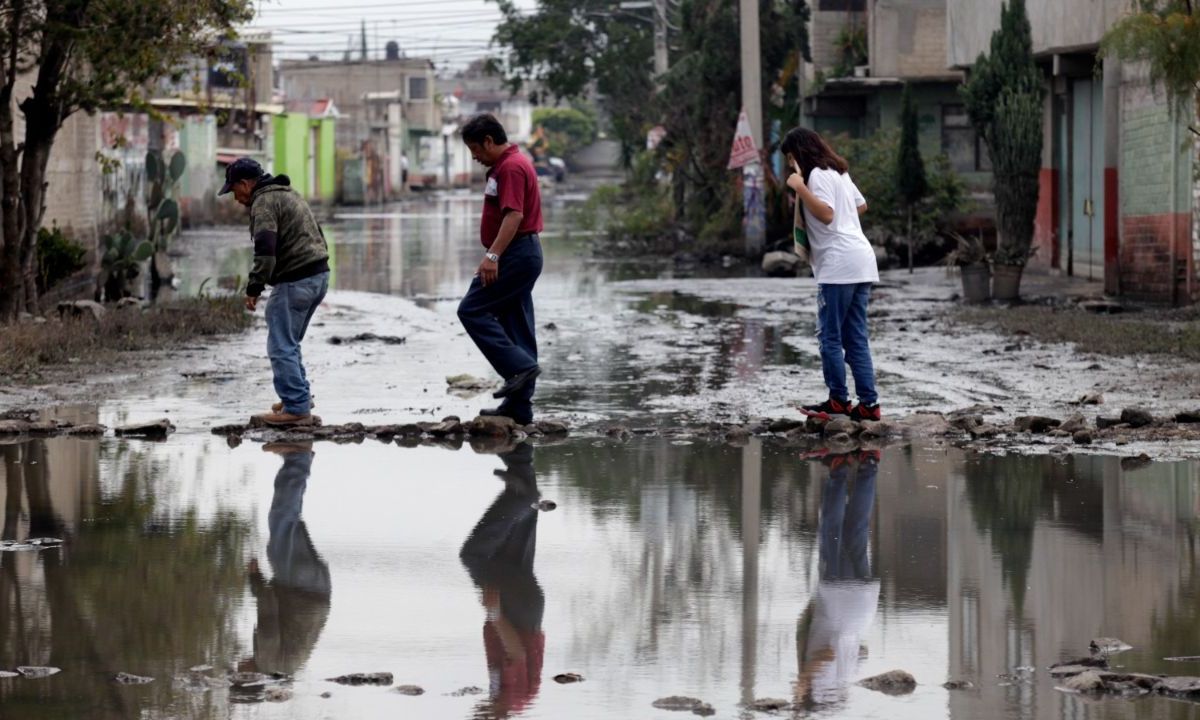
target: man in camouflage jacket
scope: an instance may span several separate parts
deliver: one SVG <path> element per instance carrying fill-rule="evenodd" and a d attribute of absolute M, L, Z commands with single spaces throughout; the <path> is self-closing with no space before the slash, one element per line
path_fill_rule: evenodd
<path fill-rule="evenodd" d="M 274 388 L 280 400 L 270 412 L 259 417 L 268 424 L 278 426 L 313 425 L 311 390 L 302 361 L 300 346 L 313 315 L 327 293 L 330 273 L 328 250 L 322 231 L 306 201 L 290 187 L 290 179 L 285 175 L 271 176 L 252 158 L 241 158 L 227 166 L 226 181 L 219 194 L 233 193 L 237 201 L 250 209 L 250 231 L 254 247 L 254 258 L 245 297 L 246 308 L 253 312 L 265 287 L 272 286 L 265 312 L 268 329 L 268 353 L 274 377 Z"/>

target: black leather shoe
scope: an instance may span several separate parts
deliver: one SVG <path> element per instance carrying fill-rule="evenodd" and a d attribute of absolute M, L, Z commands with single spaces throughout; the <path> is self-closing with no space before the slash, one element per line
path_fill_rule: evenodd
<path fill-rule="evenodd" d="M 496 408 L 484 408 L 479 411 L 479 416 L 489 417 L 490 416 L 507 417 L 513 419 L 516 424 L 521 425 L 528 425 L 533 422 L 532 413 L 525 415 L 521 415 L 501 407 Z"/>
<path fill-rule="evenodd" d="M 510 378 L 506 382 L 500 389 L 493 393 L 493 397 L 498 398 L 504 398 L 521 389 L 540 375 L 542 371 L 540 367 L 535 365 L 533 368 L 519 373 Z"/>

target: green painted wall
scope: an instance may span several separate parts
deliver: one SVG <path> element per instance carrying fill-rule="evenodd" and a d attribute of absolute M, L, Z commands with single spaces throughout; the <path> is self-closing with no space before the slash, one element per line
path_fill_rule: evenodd
<path fill-rule="evenodd" d="M 273 158 L 274 174 L 287 174 L 291 179 L 293 188 L 304 197 L 310 197 L 308 165 L 307 164 L 309 117 L 301 114 L 285 114 L 273 116 L 274 154 Z"/>
<path fill-rule="evenodd" d="M 319 127 L 317 155 L 318 182 L 319 186 L 316 190 L 316 197 L 324 201 L 333 201 L 336 193 L 336 161 L 335 132 L 336 120 L 332 118 L 324 118 L 312 121 Z"/>

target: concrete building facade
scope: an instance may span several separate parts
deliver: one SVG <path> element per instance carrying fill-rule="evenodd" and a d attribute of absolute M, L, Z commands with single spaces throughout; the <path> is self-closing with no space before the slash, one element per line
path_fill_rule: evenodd
<path fill-rule="evenodd" d="M 1027 0 L 1035 56 L 1045 73 L 1046 91 L 1043 153 L 1035 240 L 1038 250 L 1034 263 L 1073 275 L 1103 280 L 1107 293 L 1174 305 L 1200 301 L 1196 259 L 1200 252 L 1197 200 L 1200 192 L 1192 177 L 1196 149 L 1187 129 L 1190 110 L 1175 106 L 1149 82 L 1145 66 L 1097 56 L 1102 35 L 1129 9 L 1125 0 Z M 947 64 L 967 71 L 979 55 L 989 48 L 991 34 L 999 25 L 1001 0 L 946 0 Z"/>
<path fill-rule="evenodd" d="M 803 123 L 823 133 L 865 137 L 878 131 L 898 127 L 902 92 L 906 84 L 911 86 L 918 109 L 920 150 L 926 159 L 945 154 L 951 165 L 975 190 L 985 190 L 991 182 L 990 164 L 984 148 L 968 119 L 958 89 L 964 74 L 947 66 L 946 0 L 845 0 L 815 5 L 809 33 L 813 47 L 813 67 L 809 69 Z M 830 39 L 858 26 L 866 29 L 867 63 L 848 75 L 839 74 L 847 69 L 840 50 Z"/>

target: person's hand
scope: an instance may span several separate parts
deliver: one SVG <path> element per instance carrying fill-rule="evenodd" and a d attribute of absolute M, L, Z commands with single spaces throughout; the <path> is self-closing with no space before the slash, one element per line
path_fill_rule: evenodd
<path fill-rule="evenodd" d="M 485 257 L 479 266 L 476 274 L 480 279 L 483 286 L 486 287 L 496 280 L 498 276 L 498 263 L 491 260 Z"/>
<path fill-rule="evenodd" d="M 805 186 L 803 176 L 797 163 L 793 158 L 789 158 L 789 163 L 793 173 L 787 179 L 786 183 L 793 191 L 798 192 Z"/>
<path fill-rule="evenodd" d="M 256 306 L 258 301 L 258 296 L 251 296 L 247 295 L 244 300 L 245 307 L 248 311 L 253 312 L 256 310 Z"/>

